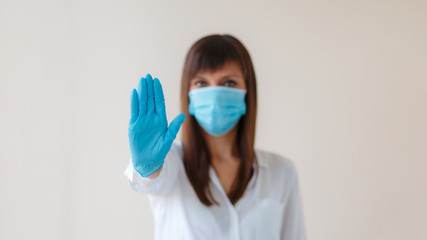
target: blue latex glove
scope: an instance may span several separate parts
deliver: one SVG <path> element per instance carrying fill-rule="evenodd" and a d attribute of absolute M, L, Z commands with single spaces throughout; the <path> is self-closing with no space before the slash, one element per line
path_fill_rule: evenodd
<path fill-rule="evenodd" d="M 166 114 L 164 96 L 160 82 L 156 77 L 153 81 L 151 74 L 147 74 L 145 78 L 141 78 L 138 87 L 138 92 L 134 88 L 131 97 L 131 117 L 128 130 L 129 143 L 133 167 L 140 173 L 142 177 L 147 177 L 162 167 L 165 158 L 170 149 L 175 138 L 181 126 L 185 119 L 185 114 L 181 113 L 168 125 Z"/>

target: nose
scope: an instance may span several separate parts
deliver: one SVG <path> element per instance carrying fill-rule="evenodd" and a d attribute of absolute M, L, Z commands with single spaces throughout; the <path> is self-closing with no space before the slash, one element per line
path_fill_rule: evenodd
<path fill-rule="evenodd" d="M 210 86 L 220 86 L 220 82 L 218 81 L 211 81 L 210 84 Z"/>

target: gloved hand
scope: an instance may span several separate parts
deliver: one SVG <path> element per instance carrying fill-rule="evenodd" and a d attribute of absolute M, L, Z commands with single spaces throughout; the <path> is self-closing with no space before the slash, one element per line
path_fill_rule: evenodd
<path fill-rule="evenodd" d="M 141 78 L 138 87 L 138 92 L 134 88 L 131 97 L 131 117 L 128 130 L 129 141 L 132 163 L 135 169 L 140 173 L 142 177 L 147 177 L 162 167 L 165 158 L 170 149 L 175 138 L 185 118 L 185 114 L 181 113 L 168 125 L 165 108 L 164 96 L 160 82 L 156 77 L 153 81 L 151 74 L 147 74 L 145 78 Z"/>

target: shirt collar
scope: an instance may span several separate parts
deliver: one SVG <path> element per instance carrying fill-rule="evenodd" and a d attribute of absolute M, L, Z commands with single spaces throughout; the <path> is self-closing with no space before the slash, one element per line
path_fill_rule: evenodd
<path fill-rule="evenodd" d="M 253 174 L 250 179 L 248 184 L 247 189 L 253 188 L 255 184 L 255 180 L 257 179 L 257 173 L 259 176 L 259 171 L 266 168 L 266 164 L 261 156 L 261 154 L 259 150 L 255 150 L 255 157 L 252 165 L 254 170 Z M 210 178 L 213 183 L 218 189 L 222 189 L 223 192 L 224 190 L 220 182 L 214 169 L 211 164 L 209 168 L 209 174 Z M 258 168 L 257 170 L 256 163 L 258 163 Z"/>

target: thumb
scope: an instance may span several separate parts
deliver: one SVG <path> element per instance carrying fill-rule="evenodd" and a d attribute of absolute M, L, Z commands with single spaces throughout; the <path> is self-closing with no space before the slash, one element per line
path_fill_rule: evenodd
<path fill-rule="evenodd" d="M 178 115 L 170 124 L 165 135 L 165 141 L 173 141 L 176 137 L 177 134 L 181 126 L 185 119 L 186 115 L 183 113 L 182 113 Z"/>

